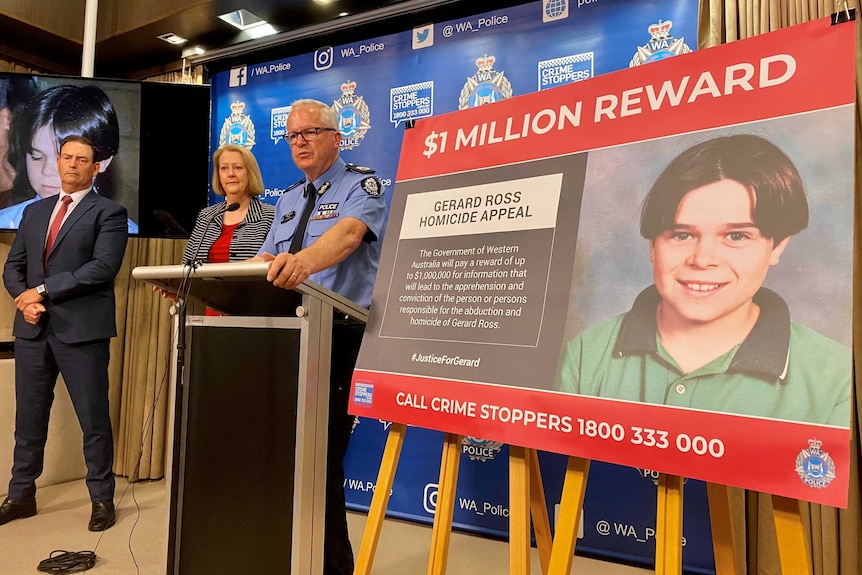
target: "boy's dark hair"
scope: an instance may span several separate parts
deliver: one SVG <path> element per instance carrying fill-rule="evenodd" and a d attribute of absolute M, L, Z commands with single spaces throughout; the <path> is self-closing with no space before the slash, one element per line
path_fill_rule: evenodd
<path fill-rule="evenodd" d="M 737 135 L 717 138 L 700 143 L 679 154 L 664 170 L 653 185 L 644 201 L 641 214 L 640 231 L 644 238 L 652 240 L 674 226 L 677 209 L 683 198 L 690 191 L 721 180 L 733 180 L 753 190 L 756 199 L 752 217 L 761 234 L 777 243 L 807 227 L 809 212 L 802 179 L 792 161 L 776 146 L 764 138 L 753 135 Z"/>
<path fill-rule="evenodd" d="M 94 85 L 80 86 L 62 85 L 49 88 L 37 94 L 13 115 L 8 158 L 17 172 L 13 188 L 13 204 L 36 196 L 30 184 L 25 165 L 26 155 L 32 152 L 32 140 L 35 133 L 44 126 L 51 125 L 58 144 L 69 135 L 81 135 L 89 139 L 95 147 L 96 153 L 94 161 L 100 162 L 116 154 L 120 144 L 120 132 L 116 113 L 110 100 L 102 89 Z"/>

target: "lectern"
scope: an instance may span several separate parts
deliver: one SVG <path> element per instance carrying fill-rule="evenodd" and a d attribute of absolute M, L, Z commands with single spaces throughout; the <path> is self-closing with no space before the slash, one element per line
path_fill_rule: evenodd
<path fill-rule="evenodd" d="M 365 324 L 369 311 L 308 280 L 292 291 L 276 288 L 265 280 L 268 262 L 205 264 L 193 270 L 184 265 L 135 267 L 132 276 L 175 293 L 185 277 L 189 276 L 189 310 L 201 309 L 202 304 L 231 315 L 217 317 L 197 315 L 175 316 L 175 333 L 184 335 L 184 345 L 174 347 L 176 368 L 172 378 L 172 411 L 168 436 L 174 438 L 168 466 L 170 493 L 167 575 L 234 575 L 238 573 L 290 573 L 294 575 L 320 575 L 323 570 L 323 544 L 331 331 L 335 315 Z"/>

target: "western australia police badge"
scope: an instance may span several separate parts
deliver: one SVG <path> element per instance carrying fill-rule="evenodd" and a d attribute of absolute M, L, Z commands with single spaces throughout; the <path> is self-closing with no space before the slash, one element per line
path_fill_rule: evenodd
<path fill-rule="evenodd" d="M 467 454 L 471 460 L 478 460 L 484 462 L 488 460 L 493 460 L 502 448 L 502 443 L 474 437 L 464 436 L 461 442 L 462 450 L 462 454 Z"/>
<path fill-rule="evenodd" d="M 652 39 L 643 46 L 638 46 L 637 51 L 630 62 L 629 67 L 633 67 L 691 52 L 691 48 L 685 43 L 684 37 L 675 38 L 670 34 L 673 24 L 671 20 L 664 21 L 660 20 L 655 24 L 651 24 L 648 29 Z"/>
<path fill-rule="evenodd" d="M 795 469 L 803 483 L 813 488 L 822 489 L 827 487 L 836 478 L 836 471 L 834 462 L 828 453 L 821 450 L 822 442 L 815 439 L 808 439 L 809 448 L 802 450 L 796 459 Z"/>
<path fill-rule="evenodd" d="M 245 106 L 244 102 L 237 101 L 230 105 L 231 111 L 230 116 L 225 119 L 220 133 L 219 145 L 223 146 L 227 144 L 231 144 L 243 146 L 250 150 L 255 144 L 255 128 L 249 115 L 243 114 Z"/>
<path fill-rule="evenodd" d="M 475 75 L 467 78 L 459 97 L 459 110 L 493 103 L 512 97 L 513 93 L 511 84 L 503 72 L 496 72 L 493 67 L 495 60 L 494 56 L 484 55 L 475 61 L 478 69 Z"/>
<path fill-rule="evenodd" d="M 367 131 L 371 128 L 370 121 L 370 111 L 363 97 L 355 94 L 356 82 L 348 81 L 341 84 L 342 96 L 334 102 L 332 108 L 338 119 L 338 128 L 341 135 L 340 149 L 348 150 L 360 145 Z"/>

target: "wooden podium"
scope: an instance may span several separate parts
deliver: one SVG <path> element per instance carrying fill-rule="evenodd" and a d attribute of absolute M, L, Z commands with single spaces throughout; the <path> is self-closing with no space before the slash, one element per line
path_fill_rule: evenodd
<path fill-rule="evenodd" d="M 188 314 L 175 314 L 174 372 L 172 376 L 168 437 L 174 438 L 167 465 L 170 489 L 167 575 L 223 574 L 288 572 L 297 575 L 319 575 L 323 570 L 323 545 L 331 335 L 333 319 L 337 314 L 365 324 L 367 310 L 312 282 L 305 282 L 292 291 L 275 288 L 265 278 L 268 267 L 266 261 L 203 265 L 192 271 L 186 265 L 136 267 L 131 275 L 175 294 L 188 275 Z M 204 305 L 232 315 L 220 317 L 197 315 Z"/>

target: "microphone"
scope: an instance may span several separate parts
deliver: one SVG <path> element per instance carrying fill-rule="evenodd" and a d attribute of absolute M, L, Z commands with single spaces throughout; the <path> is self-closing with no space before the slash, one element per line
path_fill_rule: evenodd
<path fill-rule="evenodd" d="M 224 203 L 217 210 L 213 212 L 207 220 L 205 227 L 190 261 L 183 263 L 192 266 L 194 269 L 200 262 L 198 260 L 198 256 L 206 236 L 209 227 L 216 217 L 226 212 L 236 211 L 240 207 L 239 203 L 235 202 L 230 204 Z"/>

